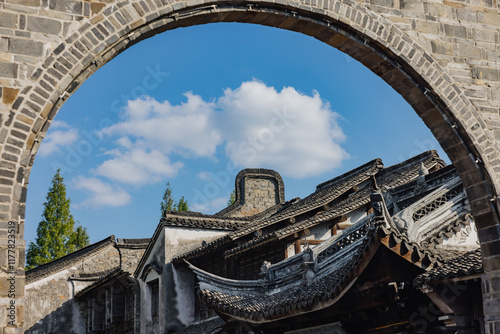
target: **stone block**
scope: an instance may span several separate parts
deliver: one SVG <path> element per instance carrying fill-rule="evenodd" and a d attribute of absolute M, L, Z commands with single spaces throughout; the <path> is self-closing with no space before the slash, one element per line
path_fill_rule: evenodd
<path fill-rule="evenodd" d="M 481 49 L 478 48 L 474 46 L 471 46 L 459 43 L 458 46 L 458 55 L 469 59 L 482 59 L 481 53 Z"/>
<path fill-rule="evenodd" d="M 488 12 L 484 13 L 483 20 L 484 23 L 488 25 L 496 26 L 500 26 L 500 15 L 497 10 L 492 12 Z"/>
<path fill-rule="evenodd" d="M 9 52 L 16 54 L 26 55 L 36 57 L 42 56 L 43 52 L 43 43 L 28 39 L 13 38 L 9 38 Z"/>
<path fill-rule="evenodd" d="M 431 43 L 432 52 L 439 54 L 449 55 L 453 55 L 455 54 L 454 50 L 454 46 L 452 43 L 442 42 L 441 42 L 437 40 L 432 40 Z"/>
<path fill-rule="evenodd" d="M 6 87 L 4 87 L 3 90 L 3 94 L 2 99 L 4 104 L 12 104 L 15 100 L 20 90 L 21 89 Z"/>
<path fill-rule="evenodd" d="M 494 300 L 489 300 L 484 302 L 484 313 L 490 315 L 496 314 L 500 314 L 500 300 L 498 299 L 492 299 Z"/>
<path fill-rule="evenodd" d="M 17 15 L 9 13 L 4 12 L 0 12 L 0 27 L 9 28 L 16 28 L 17 24 Z"/>
<path fill-rule="evenodd" d="M 439 27 L 438 23 L 434 22 L 427 21 L 421 20 L 416 20 L 414 29 L 420 32 L 424 33 L 433 34 L 437 35 L 439 32 Z"/>
<path fill-rule="evenodd" d="M 450 37 L 467 38 L 467 35 L 466 28 L 462 26 L 445 24 L 444 27 L 444 31 L 446 35 Z"/>
<path fill-rule="evenodd" d="M 61 30 L 61 26 L 62 26 L 60 22 L 55 20 L 44 18 L 33 16 L 29 16 L 28 19 L 27 29 L 34 32 L 38 32 L 55 35 L 59 34 Z"/>
<path fill-rule="evenodd" d="M 400 9 L 403 10 L 421 12 L 423 12 L 423 2 L 419 0 L 400 0 Z"/>
<path fill-rule="evenodd" d="M 474 74 L 477 79 L 484 79 L 493 81 L 497 81 L 499 76 L 498 77 L 499 72 L 497 69 L 485 67 L 474 67 L 473 70 Z"/>
<path fill-rule="evenodd" d="M 39 7 L 41 3 L 41 0 L 6 0 L 6 3 L 33 7 Z"/>
<path fill-rule="evenodd" d="M 494 43 L 495 41 L 495 32 L 490 30 L 480 29 L 472 29 L 471 33 L 471 37 L 475 40 L 489 42 Z"/>
<path fill-rule="evenodd" d="M 12 63 L 2 62 L 0 62 L 0 77 L 9 78 L 16 78 L 17 72 L 17 65 Z"/>
<path fill-rule="evenodd" d="M 500 239 L 500 227 L 497 225 L 486 228 L 478 230 L 478 236 L 482 243 L 483 242 L 489 242 L 495 240 Z M 499 285 L 499 289 L 496 290 L 500 291 L 500 283 Z"/>
<path fill-rule="evenodd" d="M 82 2 L 78 1 L 64 0 L 50 0 L 49 5 L 49 9 L 62 12 L 81 15 L 83 6 L 82 7 Z"/>

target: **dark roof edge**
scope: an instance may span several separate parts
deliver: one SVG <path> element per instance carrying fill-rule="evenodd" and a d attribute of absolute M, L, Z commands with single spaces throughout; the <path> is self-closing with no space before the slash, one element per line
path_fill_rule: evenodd
<path fill-rule="evenodd" d="M 417 162 L 421 160 L 430 159 L 434 160 L 436 163 L 442 167 L 446 167 L 446 163 L 440 158 L 436 150 L 430 150 L 423 152 L 411 158 L 390 166 L 385 168 L 381 171 L 379 175 L 382 175 L 398 169 L 402 166 L 413 163 L 413 162 Z"/>
<path fill-rule="evenodd" d="M 212 219 L 221 219 L 239 221 L 246 221 L 250 220 L 246 217 L 235 217 L 219 216 L 216 214 L 212 215 L 206 214 L 204 214 L 200 212 L 188 211 L 169 211 L 165 210 L 162 219 L 167 219 L 165 218 L 172 217 L 178 218 L 180 217 L 185 218 L 189 218 Z"/>
<path fill-rule="evenodd" d="M 275 171 L 270 169 L 256 168 L 248 168 L 240 171 L 237 175 L 235 181 L 235 202 L 226 208 L 222 210 L 215 214 L 217 216 L 225 216 L 236 210 L 242 206 L 241 199 L 242 201 L 241 188 L 241 180 L 248 176 L 260 176 L 265 177 L 272 178 L 276 180 L 278 185 L 278 204 L 283 204 L 285 201 L 284 183 L 282 178 L 280 174 Z"/>
<path fill-rule="evenodd" d="M 379 165 L 381 169 L 382 168 L 384 167 L 382 160 L 380 158 L 376 158 L 354 169 L 348 171 L 336 177 L 324 182 L 317 185 L 316 187 L 316 191 L 340 180 L 358 172 L 364 169 L 366 169 L 375 165 Z"/>
<path fill-rule="evenodd" d="M 67 255 L 60 258 L 44 264 L 30 270 L 26 271 L 26 284 L 29 284 L 37 280 L 42 279 L 53 274 L 57 267 L 57 272 L 68 267 L 90 255 L 102 248 L 109 245 L 116 245 L 115 235 L 112 235 L 104 239 Z"/>
<path fill-rule="evenodd" d="M 466 278 L 468 277 L 475 278 L 477 274 L 482 274 L 484 271 L 481 248 L 471 251 L 446 261 L 440 266 L 419 275 L 414 279 L 413 285 L 417 288 L 421 288 L 428 284 L 438 283 L 439 281 L 457 278 Z"/>
<path fill-rule="evenodd" d="M 116 241 L 116 247 L 121 248 L 136 248 L 134 249 L 141 248 L 145 248 L 148 246 L 151 239 L 149 238 L 139 238 L 129 239 L 117 238 Z"/>
<path fill-rule="evenodd" d="M 79 298 L 83 297 L 88 293 L 92 292 L 92 290 L 93 290 L 102 284 L 106 283 L 107 282 L 114 277 L 117 277 L 123 275 L 130 275 L 129 273 L 123 270 L 118 267 L 110 272 L 108 275 L 101 277 L 95 282 L 86 287 L 77 293 L 75 294 L 75 298 Z"/>
<path fill-rule="evenodd" d="M 140 268 L 142 268 L 143 267 L 145 262 L 156 242 L 161 231 L 165 225 L 164 223 L 164 219 L 162 218 L 157 226 L 153 235 L 150 239 L 150 241 L 137 265 L 137 266 L 133 274 L 134 277 L 137 278 L 140 272 Z"/>

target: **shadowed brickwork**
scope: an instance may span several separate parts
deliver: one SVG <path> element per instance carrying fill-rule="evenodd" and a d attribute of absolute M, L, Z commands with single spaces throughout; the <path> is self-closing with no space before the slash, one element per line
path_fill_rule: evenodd
<path fill-rule="evenodd" d="M 13 327 L 7 327 L 3 333 L 20 333 L 23 321 L 24 265 L 24 209 L 29 175 L 35 154 L 52 120 L 65 100 L 95 71 L 128 47 L 159 32 L 180 27 L 213 22 L 232 21 L 261 24 L 300 32 L 314 37 L 352 56 L 382 78 L 406 99 L 434 134 L 456 167 L 466 189 L 478 228 L 486 274 L 484 287 L 487 333 L 500 333 L 500 287 L 497 281 L 500 269 L 500 238 L 498 222 L 498 194 L 500 190 L 500 165 L 498 141 L 500 137 L 500 4 L 497 0 L 427 1 L 405 0 L 276 0 L 272 1 L 138 0 L 0 0 L 0 255 L 0 300 L 5 306 L 10 305 L 8 279 L 15 276 L 16 312 Z M 5 328 L 9 320 L 7 307 L 0 308 L 0 328 Z M 14 263 L 9 263 L 5 253 L 10 250 Z"/>

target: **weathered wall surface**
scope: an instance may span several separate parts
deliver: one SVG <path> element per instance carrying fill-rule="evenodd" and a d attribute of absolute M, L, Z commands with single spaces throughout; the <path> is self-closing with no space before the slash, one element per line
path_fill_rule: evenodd
<path fill-rule="evenodd" d="M 52 120 L 63 103 L 89 75 L 129 46 L 155 33 L 181 26 L 223 21 L 236 21 L 262 24 L 301 32 L 312 36 L 358 59 L 387 82 L 409 102 L 431 130 L 456 166 L 465 186 L 478 229 L 487 274 L 484 292 L 489 299 L 485 304 L 487 329 L 488 333 L 500 333 L 500 303 L 496 281 L 500 271 L 500 245 L 498 197 L 500 190 L 500 163 L 498 142 L 500 138 L 500 20 L 498 0 L 427 1 L 407 0 L 307 0 L 289 1 L 285 0 L 224 2 L 199 0 L 170 1 L 164 0 L 2 0 L 0 7 L 0 252 L 12 251 L 13 264 L 3 263 L 0 272 L 0 300 L 5 307 L 15 300 L 15 319 L 5 333 L 20 332 L 23 320 L 24 212 L 27 184 L 35 153 Z M 4 306 L 0 311 L 0 328 L 4 328 L 9 320 L 7 310 Z M 9 280 L 13 274 L 16 299 L 9 299 Z"/>
<path fill-rule="evenodd" d="M 178 330 L 195 321 L 194 300 L 194 275 L 189 271 L 175 268 L 171 262 L 173 258 L 200 246 L 203 241 L 209 242 L 225 235 L 228 231 L 172 227 L 162 227 L 156 232 L 157 236 L 151 249 L 137 271 L 140 290 L 142 309 L 140 315 L 141 333 L 166 333 Z M 157 323 L 153 323 L 148 308 L 151 303 L 151 297 L 147 282 L 159 279 L 159 314 L 162 314 Z"/>
<path fill-rule="evenodd" d="M 25 329 L 27 334 L 48 333 L 86 333 L 86 324 L 77 304 L 73 300 L 74 294 L 91 284 L 104 272 L 120 265 L 120 254 L 111 241 L 88 254 L 83 254 L 68 261 L 46 265 L 52 268 L 44 268 L 43 273 L 34 271 L 27 275 L 28 283 L 26 287 L 25 303 L 26 315 Z M 96 272 L 94 280 L 79 281 L 75 282 L 69 278 L 83 273 L 90 277 Z"/>
<path fill-rule="evenodd" d="M 149 242 L 149 239 L 132 239 L 134 240 L 126 239 L 117 239 L 116 247 L 120 254 L 120 265 L 121 269 L 130 273 L 134 273 L 141 258 L 144 253 L 147 246 Z"/>

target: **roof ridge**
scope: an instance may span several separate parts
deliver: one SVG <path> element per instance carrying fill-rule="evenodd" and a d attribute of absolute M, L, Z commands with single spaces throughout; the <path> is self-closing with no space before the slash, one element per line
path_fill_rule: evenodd
<path fill-rule="evenodd" d="M 213 219 L 224 220 L 245 221 L 250 220 L 249 218 L 245 217 L 230 217 L 226 216 L 212 215 L 204 214 L 199 212 L 187 211 L 181 212 L 183 211 L 165 211 L 162 220 L 170 217 L 181 218 L 186 218 Z"/>
<path fill-rule="evenodd" d="M 392 171 L 399 169 L 404 166 L 407 165 L 424 160 L 435 160 L 435 162 L 442 165 L 443 167 L 446 166 L 445 162 L 440 158 L 436 150 L 430 150 L 423 152 L 413 157 L 403 161 L 390 166 L 386 167 L 382 170 L 382 174 L 384 175 Z"/>
<path fill-rule="evenodd" d="M 315 192 L 330 185 L 331 184 L 339 181 L 342 179 L 346 178 L 351 174 L 358 172 L 363 169 L 366 169 L 370 167 L 378 165 L 382 168 L 384 168 L 383 162 L 381 158 L 376 158 L 364 164 L 346 172 L 327 181 L 321 183 L 316 186 L 316 188 Z"/>
<path fill-rule="evenodd" d="M 27 285 L 35 281 L 46 277 L 51 275 L 54 271 L 58 271 L 71 265 L 93 254 L 102 248 L 106 246 L 111 245 L 116 243 L 115 236 L 111 235 L 109 237 L 80 249 L 74 252 L 49 262 L 27 271 L 25 275 Z"/>

